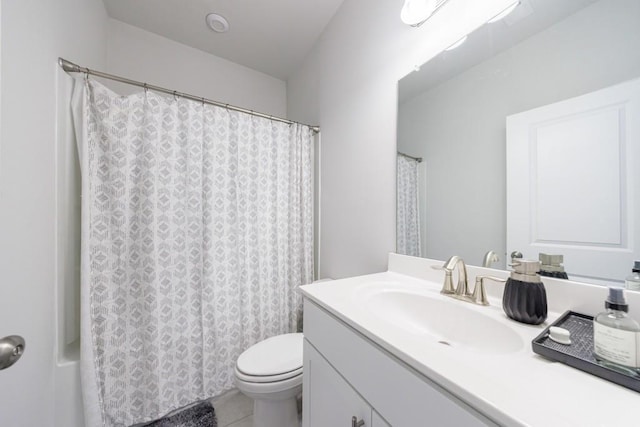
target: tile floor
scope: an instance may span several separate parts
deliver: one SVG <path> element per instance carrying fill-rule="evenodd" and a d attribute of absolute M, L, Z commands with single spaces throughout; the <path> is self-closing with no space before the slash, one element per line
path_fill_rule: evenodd
<path fill-rule="evenodd" d="M 211 400 L 216 412 L 218 421 L 218 427 L 252 427 L 253 421 L 253 400 L 236 390 L 232 390 L 222 395 Z"/>
<path fill-rule="evenodd" d="M 215 410 L 218 421 L 218 427 L 253 427 L 253 400 L 236 390 L 232 390 L 222 395 L 211 400 Z M 298 412 L 301 414 L 301 400 L 299 397 L 298 402 Z M 300 415 L 300 426 L 301 424 L 301 415 Z"/>

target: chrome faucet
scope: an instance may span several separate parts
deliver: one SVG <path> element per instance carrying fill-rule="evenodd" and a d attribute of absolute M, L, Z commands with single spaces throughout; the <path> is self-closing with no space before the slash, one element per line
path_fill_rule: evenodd
<path fill-rule="evenodd" d="M 432 266 L 433 269 L 445 271 L 445 276 L 443 286 L 441 293 L 460 300 L 480 305 L 489 305 L 486 295 L 484 283 L 484 279 L 493 280 L 499 282 L 505 282 L 507 280 L 491 276 L 478 276 L 476 279 L 473 292 L 469 292 L 466 266 L 462 258 L 457 256 L 453 256 L 445 262 L 443 266 Z M 453 272 L 458 266 L 458 283 L 455 289 L 453 287 Z"/>

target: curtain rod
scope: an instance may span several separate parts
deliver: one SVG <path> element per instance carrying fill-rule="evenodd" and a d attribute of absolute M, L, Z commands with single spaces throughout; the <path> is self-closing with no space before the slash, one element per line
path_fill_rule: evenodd
<path fill-rule="evenodd" d="M 424 160 L 420 157 L 414 157 L 403 153 L 398 151 L 397 154 L 404 157 L 417 161 L 419 163 L 420 163 Z"/>
<path fill-rule="evenodd" d="M 299 124 L 310 127 L 316 133 L 320 132 L 319 126 L 313 126 L 266 114 L 247 109 L 192 95 L 137 81 L 95 70 L 80 66 L 60 57 L 57 64 L 66 72 L 75 73 L 82 73 L 120 82 L 123 83 L 167 94 L 213 105 L 231 110 L 288 124 Z"/>

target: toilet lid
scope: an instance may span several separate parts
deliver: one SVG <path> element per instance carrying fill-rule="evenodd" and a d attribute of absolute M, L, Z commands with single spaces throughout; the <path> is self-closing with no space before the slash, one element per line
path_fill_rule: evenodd
<path fill-rule="evenodd" d="M 297 370 L 301 368 L 303 364 L 303 333 L 293 333 L 276 336 L 269 338 L 254 345 L 242 353 L 238 359 L 237 364 L 238 370 L 245 374 L 253 376 L 272 376 Z"/>

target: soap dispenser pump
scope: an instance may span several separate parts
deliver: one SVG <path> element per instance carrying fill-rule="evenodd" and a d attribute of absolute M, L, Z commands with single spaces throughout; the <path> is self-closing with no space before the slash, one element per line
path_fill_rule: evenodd
<path fill-rule="evenodd" d="M 537 325 L 542 323 L 546 320 L 547 314 L 547 304 L 546 291 L 539 274 L 540 268 L 540 262 L 536 261 L 520 259 L 514 259 L 511 265 L 514 269 L 511 274 L 505 285 L 503 297 L 503 309 L 509 318 L 522 323 Z"/>

